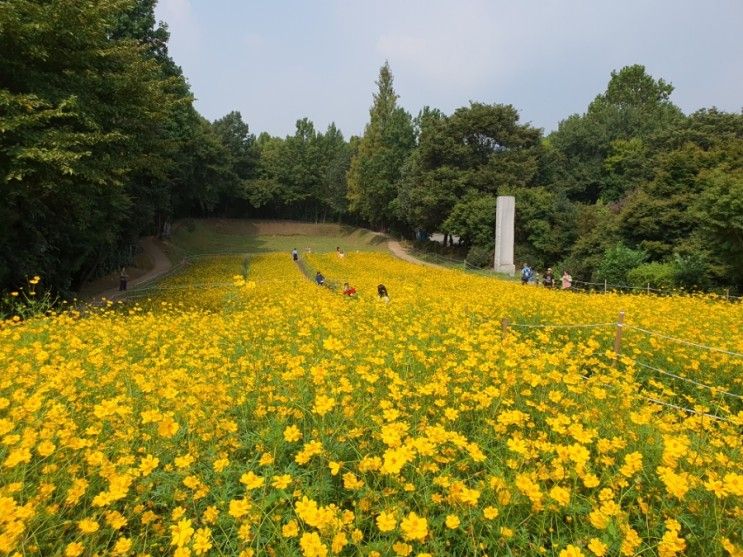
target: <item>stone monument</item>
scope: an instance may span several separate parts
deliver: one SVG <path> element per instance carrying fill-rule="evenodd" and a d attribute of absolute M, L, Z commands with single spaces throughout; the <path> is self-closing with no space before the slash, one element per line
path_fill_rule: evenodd
<path fill-rule="evenodd" d="M 511 196 L 497 196 L 497 202 L 496 215 L 494 268 L 495 272 L 508 274 L 512 276 L 515 274 L 514 253 L 514 234 L 515 212 L 515 197 Z"/>

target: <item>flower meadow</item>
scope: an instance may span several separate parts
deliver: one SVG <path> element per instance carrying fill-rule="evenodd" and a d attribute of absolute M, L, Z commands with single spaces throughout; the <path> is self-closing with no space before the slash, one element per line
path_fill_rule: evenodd
<path fill-rule="evenodd" d="M 563 292 L 406 263 L 382 254 L 351 253 L 344 257 L 309 254 L 303 263 L 335 284 L 350 282 L 359 292 L 353 299 L 309 281 L 287 254 L 203 258 L 123 303 L 1 323 L 0 334 L 0 555 L 241 555 L 301 556 L 596 555 L 743 555 L 743 307 L 707 296 L 653 296 Z M 619 355 L 614 351 L 619 311 L 624 313 Z M 375 296 L 379 282 L 391 293 L 388 304 Z"/>

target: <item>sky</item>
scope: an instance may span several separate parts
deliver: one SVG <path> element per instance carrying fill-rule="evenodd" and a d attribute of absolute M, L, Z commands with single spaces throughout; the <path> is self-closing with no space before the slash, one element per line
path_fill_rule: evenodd
<path fill-rule="evenodd" d="M 472 101 L 512 104 L 519 110 L 521 120 L 550 132 L 568 115 L 585 112 L 590 101 L 605 90 L 612 71 L 633 64 L 643 64 L 650 75 L 674 84 L 672 99 L 686 114 L 707 106 L 738 113 L 743 107 L 743 0 L 301 0 L 159 0 L 155 16 L 167 24 L 171 33 L 169 52 L 190 82 L 199 112 L 211 121 L 237 109 L 254 132 L 283 136 L 294 133 L 296 120 L 307 116 L 322 131 L 333 121 L 347 137 L 362 134 L 367 121 L 380 65 L 389 61 L 400 105 L 415 116 L 424 105 L 435 107 L 448 114 Z"/>

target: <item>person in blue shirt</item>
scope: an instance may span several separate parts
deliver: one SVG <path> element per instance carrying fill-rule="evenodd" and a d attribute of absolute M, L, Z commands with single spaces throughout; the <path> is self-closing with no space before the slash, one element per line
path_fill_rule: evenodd
<path fill-rule="evenodd" d="M 325 278 L 321 273 L 320 271 L 317 271 L 315 279 L 317 285 L 322 286 L 325 284 Z"/>
<path fill-rule="evenodd" d="M 521 281 L 522 285 L 526 285 L 531 279 L 533 275 L 533 271 L 532 270 L 527 263 L 524 263 L 521 272 Z"/>

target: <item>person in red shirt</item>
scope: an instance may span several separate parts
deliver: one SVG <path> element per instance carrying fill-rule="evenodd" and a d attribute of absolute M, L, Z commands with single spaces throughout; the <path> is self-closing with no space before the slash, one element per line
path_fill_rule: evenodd
<path fill-rule="evenodd" d="M 355 288 L 351 286 L 346 282 L 343 287 L 343 294 L 346 296 L 352 297 L 356 296 L 356 290 Z"/>

